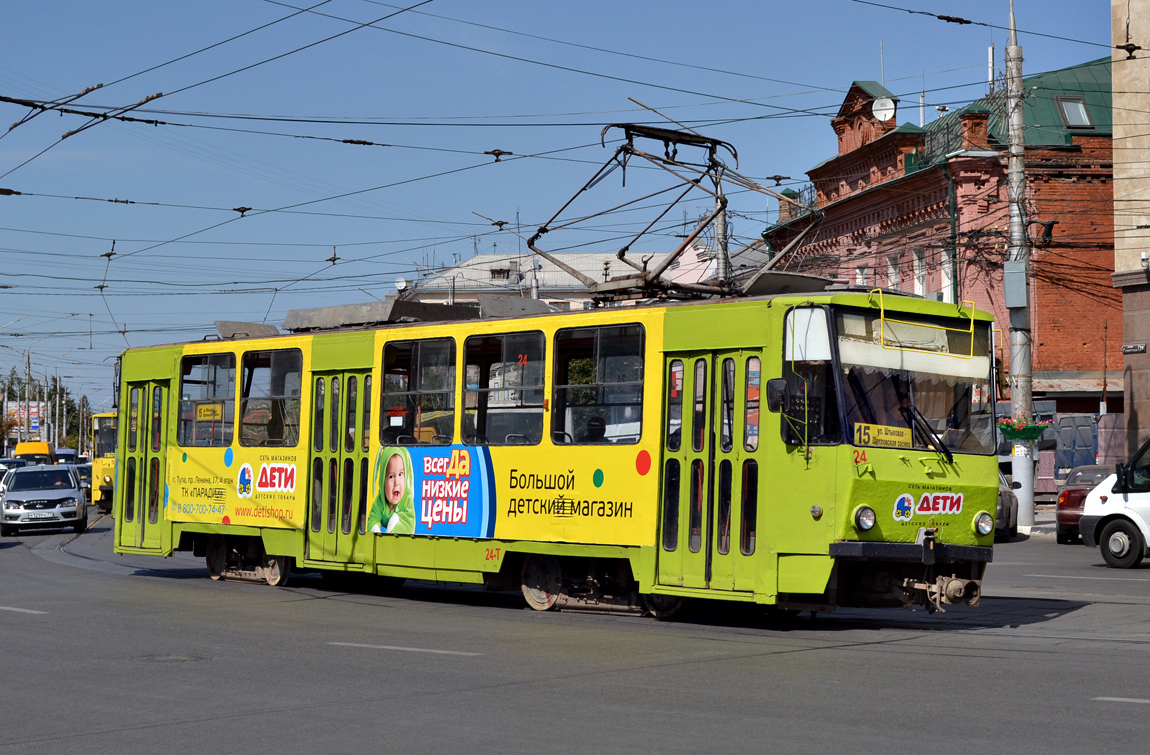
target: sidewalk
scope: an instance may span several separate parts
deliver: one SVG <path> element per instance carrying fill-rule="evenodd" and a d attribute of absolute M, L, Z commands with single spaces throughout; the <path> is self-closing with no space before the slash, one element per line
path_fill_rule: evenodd
<path fill-rule="evenodd" d="M 1054 536 L 1056 532 L 1055 506 L 1050 504 L 1043 504 L 1035 506 L 1035 523 L 1031 530 L 1031 536 L 1043 536 L 1045 535 Z"/>

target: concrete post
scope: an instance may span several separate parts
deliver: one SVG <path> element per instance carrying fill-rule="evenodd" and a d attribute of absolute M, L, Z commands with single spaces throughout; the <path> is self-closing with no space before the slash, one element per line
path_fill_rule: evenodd
<path fill-rule="evenodd" d="M 1012 414 L 1016 420 L 1026 423 L 1032 422 L 1032 342 L 1029 305 L 1029 245 L 1026 233 L 1025 208 L 1024 139 L 1022 85 L 1022 49 L 1018 44 L 1012 0 L 1010 8 L 1009 40 L 1006 52 L 1008 123 L 1009 127 L 1008 166 L 1008 187 L 1010 242 L 1004 273 L 1004 292 L 1010 320 L 1010 377 Z M 1029 534 L 1034 524 L 1034 471 L 1033 444 L 1029 441 L 1015 441 L 1013 451 L 1012 473 L 1014 481 L 1022 485 L 1016 492 L 1019 504 L 1018 523 L 1020 533 Z"/>

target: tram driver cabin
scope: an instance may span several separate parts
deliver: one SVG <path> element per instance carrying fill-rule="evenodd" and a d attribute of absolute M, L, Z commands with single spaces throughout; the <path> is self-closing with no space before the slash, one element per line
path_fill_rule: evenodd
<path fill-rule="evenodd" d="M 822 611 L 839 606 L 927 606 L 977 602 L 985 565 L 990 561 L 997 488 L 988 314 L 967 307 L 833 285 L 804 293 L 486 318 L 460 318 L 458 306 L 438 321 L 431 304 L 421 322 L 370 322 L 128 350 L 121 357 L 115 529 L 116 552 L 166 556 L 179 549 L 204 557 L 212 578 L 262 578 L 275 585 L 302 571 L 482 584 L 492 589 L 520 589 L 532 608 L 583 607 L 673 614 L 687 598 L 707 598 Z"/>

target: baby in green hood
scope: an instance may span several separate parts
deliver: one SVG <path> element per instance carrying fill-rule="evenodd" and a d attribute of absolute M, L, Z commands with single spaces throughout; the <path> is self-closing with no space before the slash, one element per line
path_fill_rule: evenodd
<path fill-rule="evenodd" d="M 374 533 L 415 534 L 415 516 L 413 498 L 414 480 L 409 452 L 405 448 L 383 447 L 377 455 L 374 470 L 374 477 L 377 492 L 367 520 L 368 529 Z"/>

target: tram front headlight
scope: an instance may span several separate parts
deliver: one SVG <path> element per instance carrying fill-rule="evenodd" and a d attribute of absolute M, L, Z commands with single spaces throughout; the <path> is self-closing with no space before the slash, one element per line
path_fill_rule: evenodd
<path fill-rule="evenodd" d="M 873 528 L 876 522 L 876 513 L 870 506 L 860 506 L 855 511 L 854 518 L 855 526 L 861 531 L 867 531 Z"/>
<path fill-rule="evenodd" d="M 994 521 L 992 516 L 986 512 L 981 512 L 975 517 L 974 526 L 976 533 L 980 536 L 984 536 L 990 534 L 994 527 Z"/>
<path fill-rule="evenodd" d="M 113 481 L 111 475 L 104 475 L 103 480 L 104 483 L 110 485 Z"/>

